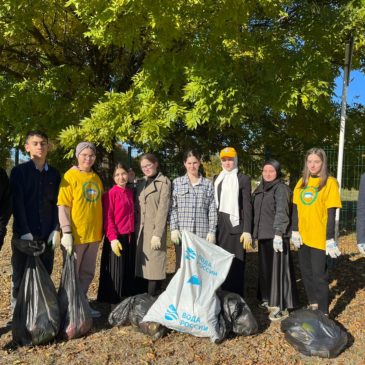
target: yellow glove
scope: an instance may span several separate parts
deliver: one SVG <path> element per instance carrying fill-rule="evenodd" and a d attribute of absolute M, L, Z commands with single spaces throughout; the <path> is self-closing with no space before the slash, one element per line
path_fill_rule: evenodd
<path fill-rule="evenodd" d="M 111 241 L 111 248 L 114 254 L 119 257 L 121 256 L 121 252 L 119 252 L 123 250 L 122 245 L 119 240 L 116 239 Z"/>
<path fill-rule="evenodd" d="M 243 248 L 246 250 L 252 247 L 252 237 L 250 233 L 248 232 L 243 232 L 241 236 L 240 237 L 240 241 L 243 245 Z"/>

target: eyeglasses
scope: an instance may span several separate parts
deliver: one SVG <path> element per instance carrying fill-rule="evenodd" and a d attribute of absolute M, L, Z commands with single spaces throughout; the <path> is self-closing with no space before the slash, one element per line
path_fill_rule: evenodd
<path fill-rule="evenodd" d="M 144 170 L 149 169 L 155 165 L 152 163 L 150 163 L 145 165 L 140 167 L 142 168 L 140 169 Z"/>

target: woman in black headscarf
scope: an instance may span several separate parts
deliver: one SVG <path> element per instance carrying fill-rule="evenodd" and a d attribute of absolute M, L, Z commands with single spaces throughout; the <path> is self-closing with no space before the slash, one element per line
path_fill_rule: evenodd
<path fill-rule="evenodd" d="M 280 179 L 281 175 L 280 165 L 278 161 L 274 160 L 269 160 L 264 163 L 262 171 L 262 179 L 259 185 L 253 193 L 254 222 L 253 237 L 258 240 L 259 258 L 259 272 L 258 297 L 261 301 L 261 306 L 268 308 L 271 312 L 269 318 L 274 321 L 283 319 L 288 316 L 288 309 L 296 307 L 297 293 L 294 272 L 294 268 L 291 260 L 289 243 L 290 229 L 291 192 L 288 186 Z"/>

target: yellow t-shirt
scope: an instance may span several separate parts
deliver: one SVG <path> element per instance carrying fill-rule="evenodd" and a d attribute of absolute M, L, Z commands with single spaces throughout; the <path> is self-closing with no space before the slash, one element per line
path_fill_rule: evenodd
<path fill-rule="evenodd" d="M 57 205 L 70 207 L 71 219 L 71 228 L 75 244 L 80 244 L 101 241 L 102 237 L 102 205 L 101 198 L 103 191 L 103 185 L 98 175 L 93 172 L 82 172 L 75 168 L 72 168 L 65 173 L 62 179 L 59 192 Z"/>
<path fill-rule="evenodd" d="M 328 213 L 326 209 L 333 208 L 342 208 L 337 180 L 333 177 L 329 177 L 325 186 L 319 191 L 318 190 L 320 179 L 311 177 L 310 176 L 307 187 L 301 189 L 302 179 L 299 180 L 294 190 L 293 199 L 294 204 L 296 204 L 298 209 L 298 218 L 299 232 L 305 245 L 315 248 L 325 250 L 326 234 Z"/>

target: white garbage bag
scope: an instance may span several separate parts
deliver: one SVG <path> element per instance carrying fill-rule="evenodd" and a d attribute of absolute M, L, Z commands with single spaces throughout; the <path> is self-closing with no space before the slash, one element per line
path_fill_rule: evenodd
<path fill-rule="evenodd" d="M 210 337 L 212 341 L 219 340 L 218 331 L 218 317 L 221 307 L 220 301 L 215 292 L 225 280 L 232 262 L 234 255 L 229 253 L 223 249 L 187 231 L 182 231 L 182 254 L 181 267 L 174 276 L 166 289 L 159 297 L 149 310 L 143 319 L 143 322 L 157 322 L 169 328 L 177 331 L 189 333 L 195 336 L 202 337 Z"/>

